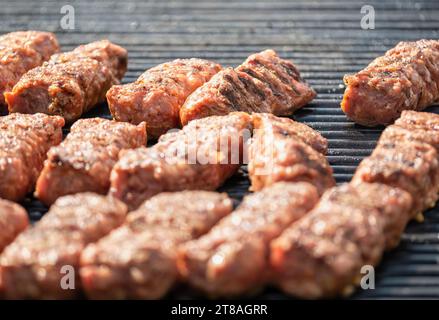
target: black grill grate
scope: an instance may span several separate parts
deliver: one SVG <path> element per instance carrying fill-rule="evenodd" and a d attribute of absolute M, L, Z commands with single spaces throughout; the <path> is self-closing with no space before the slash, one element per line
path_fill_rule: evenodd
<path fill-rule="evenodd" d="M 129 49 L 129 70 L 123 82 L 133 81 L 143 70 L 171 59 L 189 57 L 200 57 L 214 60 L 224 65 L 239 65 L 249 54 L 268 48 L 274 48 L 283 57 L 292 59 L 299 67 L 303 75 L 318 92 L 317 99 L 295 115 L 296 119 L 306 123 L 318 130 L 329 139 L 330 147 L 328 156 L 338 182 L 349 181 L 360 160 L 370 154 L 382 129 L 369 129 L 355 125 L 347 120 L 338 107 L 344 90 L 342 78 L 345 73 L 352 73 L 362 68 L 375 57 L 402 40 L 416 40 L 422 38 L 439 38 L 439 2 L 435 0 L 415 1 L 395 1 L 371 0 L 366 2 L 374 7 L 376 19 L 375 30 L 361 30 L 360 25 L 362 1 L 346 0 L 275 1 L 259 0 L 216 1 L 212 0 L 136 1 L 77 0 L 69 3 L 75 8 L 75 30 L 64 31 L 60 27 L 60 9 L 65 3 L 57 1 L 0 1 L 0 32 L 4 33 L 21 29 L 37 29 L 53 31 L 58 34 L 63 50 L 69 50 L 82 43 L 107 38 Z M 376 290 L 357 291 L 353 298 L 439 298 L 439 206 L 425 214 L 424 224 L 411 223 L 405 233 L 400 247 L 387 255 L 378 269 Z M 239 174 L 231 179 L 222 189 L 239 200 L 247 192 L 248 184 L 245 167 Z M 24 203 L 34 221 L 38 220 L 47 209 L 33 199 L 27 199 Z M 286 298 L 274 289 L 269 289 L 261 294 L 261 298 Z M 87 116 L 109 116 L 104 104 Z M 193 293 L 181 288 L 170 297 L 193 297 Z M 438 112 L 439 107 L 432 107 L 427 111 Z"/>

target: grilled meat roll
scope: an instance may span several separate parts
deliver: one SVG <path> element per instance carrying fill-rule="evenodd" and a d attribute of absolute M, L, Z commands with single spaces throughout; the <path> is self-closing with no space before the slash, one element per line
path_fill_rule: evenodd
<path fill-rule="evenodd" d="M 439 40 L 420 40 L 415 42 L 401 42 L 394 48 L 386 52 L 384 56 L 378 57 L 363 70 L 354 75 L 345 75 L 344 80 L 347 87 L 341 105 L 342 109 L 350 119 L 360 124 L 368 126 L 381 125 L 388 125 L 398 118 L 403 110 L 422 110 L 439 99 Z"/>
<path fill-rule="evenodd" d="M 256 193 L 246 196 L 240 206 L 228 216 L 220 221 L 210 232 L 198 239 L 190 242 L 182 246 L 179 251 L 178 265 L 180 272 L 189 284 L 213 296 L 232 296 L 250 292 L 265 284 L 270 275 L 267 271 L 269 264 L 269 244 L 272 239 L 278 236 L 286 227 L 306 214 L 318 202 L 319 196 L 316 188 L 309 183 L 291 183 L 281 182 Z"/>
<path fill-rule="evenodd" d="M 107 90 L 113 85 L 119 83 L 126 70 L 127 62 L 127 51 L 107 40 L 102 40 L 78 47 L 70 52 L 55 55 L 47 62 L 40 67 L 35 68 L 27 72 L 13 88 L 10 92 L 5 92 L 5 98 L 10 112 L 31 113 L 39 112 L 54 115 L 60 115 L 68 122 L 72 122 L 100 102 L 104 101 Z"/>
<path fill-rule="evenodd" d="M 99 299 L 155 299 L 163 297 L 177 280 L 176 254 L 179 245 L 193 239 L 197 238 L 211 229 L 214 224 L 232 211 L 232 201 L 224 194 L 206 191 L 184 191 L 175 193 L 162 193 L 146 201 L 137 211 L 130 213 L 125 224 L 94 244 L 89 245 L 84 251 L 81 258 L 81 278 L 86 293 L 90 298 Z"/>
<path fill-rule="evenodd" d="M 143 201 L 158 193 L 166 191 L 197 190 L 214 190 L 223 184 L 225 180 L 235 173 L 242 163 L 243 149 L 246 139 L 250 137 L 251 123 L 251 117 L 245 113 L 233 113 L 226 116 L 215 116 L 191 122 L 181 130 L 163 135 L 155 145 L 149 148 L 140 148 L 132 150 L 123 151 L 111 174 L 111 184 L 110 193 L 114 196 L 128 204 L 131 209 L 137 208 Z"/>
<path fill-rule="evenodd" d="M 60 143 L 62 139 L 62 128 L 64 125 L 64 121 L 61 117 L 53 116 L 48 116 L 43 114 L 27 115 L 15 113 L 0 118 L 0 198 L 16 201 L 22 200 L 27 194 L 33 190 L 36 181 L 43 167 L 43 163 L 46 158 L 46 154 L 49 148 Z"/>
<path fill-rule="evenodd" d="M 1 274 L 5 297 L 11 299 L 21 299 L 25 298 L 38 299 L 46 299 L 73 298 L 77 296 L 80 287 L 79 268 L 80 255 L 87 244 L 94 242 L 107 234 L 113 229 L 121 225 L 125 219 L 127 209 L 125 205 L 116 199 L 90 193 L 84 193 L 63 197 L 58 199 L 48 212 L 35 226 L 20 234 L 12 244 L 7 247 L 0 258 Z M 66 274 L 65 267 L 73 268 L 75 279 L 74 287 L 63 288 L 62 283 Z"/>
<path fill-rule="evenodd" d="M 228 68 L 213 76 L 211 80 L 196 90 L 188 98 L 180 110 L 180 117 L 183 125 L 194 119 L 215 115 L 224 115 L 234 111 L 255 112 L 265 112 L 277 115 L 290 115 L 295 111 L 310 102 L 316 95 L 315 91 L 304 82 L 294 64 L 289 61 L 282 59 L 272 50 L 266 50 L 259 53 L 251 55 L 244 63 L 235 69 Z"/>
<path fill-rule="evenodd" d="M 293 182 L 304 181 L 308 182 L 316 186 L 321 194 L 327 189 L 335 185 L 335 181 L 333 177 L 332 169 L 323 153 L 326 153 L 327 145 L 327 140 L 316 131 L 309 127 L 289 119 L 284 119 L 265 114 L 252 114 L 254 130 L 249 149 L 249 155 L 248 170 L 251 182 L 251 190 L 257 191 L 278 181 L 289 181 Z"/>
<path fill-rule="evenodd" d="M 439 186 L 439 169 L 438 154 L 432 146 L 426 143 L 415 141 L 402 141 L 386 140 L 384 134 L 383 138 L 379 140 L 378 145 L 370 157 L 366 158 L 361 162 L 356 171 L 351 183 L 366 182 L 377 182 L 400 188 L 410 193 L 413 198 L 413 215 L 418 214 L 434 205 L 438 198 Z"/>
<path fill-rule="evenodd" d="M 26 72 L 31 69 L 41 65 L 46 61 L 54 54 L 59 51 L 59 45 L 55 35 L 53 33 L 36 31 L 19 31 L 10 33 L 0 36 L 0 111 L 7 107 L 6 103 L 3 96 L 4 92 L 10 91 L 13 87 Z"/>
<path fill-rule="evenodd" d="M 372 184 L 361 183 L 356 185 L 345 184 L 328 190 L 314 209 L 303 218 L 285 230 L 282 235 L 272 242 L 270 259 L 273 272 L 273 280 L 275 284 L 287 293 L 298 297 L 312 299 L 351 294 L 361 275 L 361 268 L 365 265 L 377 265 L 385 249 L 394 247 L 398 242 L 403 229 L 410 217 L 412 202 L 412 197 L 406 191 L 377 183 Z"/>
<path fill-rule="evenodd" d="M 220 65 L 206 60 L 193 58 L 191 59 L 179 59 L 169 62 L 161 64 L 144 72 L 135 82 L 123 85 L 117 85 L 112 87 L 107 93 L 107 99 L 110 110 L 113 116 L 117 120 L 130 122 L 136 124 L 146 120 L 148 127 L 148 134 L 152 137 L 156 138 L 165 133 L 170 129 L 179 127 L 180 123 L 179 114 L 180 108 L 191 93 L 206 82 L 221 69 Z"/>
<path fill-rule="evenodd" d="M 389 140 L 393 139 L 402 141 L 407 140 L 414 140 L 427 143 L 433 146 L 439 154 L 439 115 L 425 112 L 407 111 L 403 111 L 401 117 L 395 121 L 394 125 L 390 126 L 383 132 L 382 139 L 385 140 Z"/>
<path fill-rule="evenodd" d="M 35 196 L 47 205 L 51 204 L 60 196 L 90 191 L 106 195 L 110 186 L 110 173 L 119 156 L 120 150 L 134 148 L 146 145 L 146 133 L 145 122 L 137 126 L 127 123 L 112 121 L 100 118 L 92 118 L 90 119 L 81 119 L 74 123 L 64 141 L 60 145 L 50 149 L 44 167 L 37 181 Z"/>

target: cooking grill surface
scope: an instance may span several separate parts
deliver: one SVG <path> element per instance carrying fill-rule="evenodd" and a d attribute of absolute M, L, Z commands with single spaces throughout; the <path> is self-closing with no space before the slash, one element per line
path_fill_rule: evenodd
<path fill-rule="evenodd" d="M 17 1 L 0 2 L 0 32 L 4 33 L 22 29 L 46 30 L 56 32 L 65 52 L 81 44 L 103 38 L 107 38 L 129 49 L 129 69 L 123 82 L 133 82 L 144 70 L 162 62 L 177 58 L 198 57 L 214 60 L 226 66 L 237 66 L 250 54 L 268 48 L 274 48 L 282 57 L 294 60 L 302 74 L 318 93 L 318 97 L 293 117 L 299 121 L 306 123 L 321 132 L 329 141 L 328 157 L 338 183 L 349 181 L 356 167 L 362 159 L 370 154 L 382 129 L 365 128 L 354 124 L 346 119 L 339 106 L 344 89 L 342 79 L 344 74 L 356 72 L 377 56 L 401 40 L 416 40 L 422 38 L 439 39 L 439 2 L 435 0 L 417 1 L 367 1 L 375 10 L 375 30 L 363 30 L 360 26 L 362 1 L 346 0 L 276 1 L 260 0 L 214 1 L 210 0 L 148 1 L 102 1 L 82 0 L 72 1 L 75 11 L 75 30 L 60 29 L 60 8 L 65 3 L 57 1 Z M 377 270 L 375 290 L 359 290 L 352 298 L 439 298 L 439 206 L 425 213 L 425 223 L 410 223 L 398 248 L 386 256 Z M 238 200 L 246 193 L 249 185 L 244 167 L 240 173 L 228 181 L 222 189 Z M 34 199 L 28 198 L 24 204 L 33 220 L 37 221 L 47 209 Z M 273 289 L 267 289 L 258 298 L 286 298 L 282 294 Z M 197 295 L 184 289 L 177 289 L 170 297 L 187 298 Z M 109 116 L 106 105 L 102 105 L 86 116 Z M 439 107 L 431 107 L 426 111 L 439 112 Z"/>

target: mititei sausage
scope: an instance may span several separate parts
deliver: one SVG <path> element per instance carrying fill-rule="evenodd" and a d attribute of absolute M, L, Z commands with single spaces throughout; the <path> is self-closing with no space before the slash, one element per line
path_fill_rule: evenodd
<path fill-rule="evenodd" d="M 52 56 L 50 60 L 40 67 L 35 68 L 27 72 L 13 88 L 10 92 L 5 92 L 5 98 L 10 112 L 31 113 L 39 112 L 54 115 L 59 115 L 69 122 L 74 121 L 97 104 L 105 99 L 106 92 L 113 85 L 119 83 L 126 70 L 127 62 L 127 50 L 106 40 L 102 40 L 78 47 L 70 52 Z"/>
<path fill-rule="evenodd" d="M 76 297 L 81 286 L 79 275 L 79 261 L 81 253 L 87 244 L 94 242 L 122 224 L 126 218 L 127 208 L 123 203 L 115 199 L 91 193 L 83 193 L 59 198 L 44 217 L 33 227 L 20 234 L 5 250 L 0 258 L 1 280 L 6 298 L 11 299 L 47 299 L 72 298 Z M 66 274 L 70 274 L 69 280 L 62 281 Z"/>
<path fill-rule="evenodd" d="M 419 111 L 439 100 L 439 40 L 420 40 L 415 42 L 401 42 L 394 48 L 386 52 L 384 56 L 378 57 L 364 69 L 356 74 L 345 76 L 344 81 L 347 87 L 341 105 L 342 109 L 351 120 L 363 125 L 370 126 L 390 124 L 400 116 L 403 110 L 414 110 Z"/>
<path fill-rule="evenodd" d="M 59 51 L 58 41 L 53 33 L 36 31 L 20 31 L 10 33 L 0 36 L 0 111 L 7 106 L 4 98 L 3 93 L 12 89 L 14 85 L 18 82 L 21 76 L 31 69 L 41 65 L 46 61 L 54 54 Z"/>
<path fill-rule="evenodd" d="M 144 72 L 135 82 L 123 85 L 114 86 L 107 92 L 107 99 L 111 113 L 116 120 L 129 122 L 137 124 L 145 120 L 148 125 L 148 134 L 152 137 L 156 138 L 170 129 L 175 128 L 180 126 L 180 121 L 179 114 L 180 108 L 191 93 L 206 82 L 221 69 L 221 66 L 210 61 L 192 58 L 193 59 L 179 59 L 169 62 L 161 64 Z"/>
<path fill-rule="evenodd" d="M 49 206 L 60 196 L 88 191 L 103 194 L 107 193 L 110 185 L 110 173 L 119 156 L 120 150 L 134 148 L 146 145 L 146 130 L 144 122 L 137 126 L 123 122 L 118 122 L 100 118 L 93 118 L 89 119 L 80 119 L 73 124 L 65 140 L 60 145 L 50 149 L 43 169 L 37 181 L 35 196 Z"/>
<path fill-rule="evenodd" d="M 162 297 L 175 283 L 178 277 L 176 262 L 177 249 L 181 244 L 198 237 L 209 231 L 216 222 L 232 211 L 232 202 L 226 194 L 204 191 L 184 191 L 173 193 L 162 193 L 153 197 L 145 202 L 137 211 L 130 213 L 125 224 L 98 242 L 87 247 L 81 256 L 81 279 L 86 293 L 90 298 L 107 299 L 156 299 Z"/>
<path fill-rule="evenodd" d="M 63 118 L 56 116 L 50 116 L 43 114 L 28 115 L 15 113 L 0 118 L 0 198 L 16 201 L 22 200 L 27 194 L 33 190 L 36 181 L 43 167 L 43 163 L 46 158 L 46 153 L 51 147 L 60 143 L 62 139 L 62 128 L 64 124 Z"/>
<path fill-rule="evenodd" d="M 295 111 L 310 102 L 316 95 L 315 91 L 305 83 L 296 67 L 292 62 L 282 59 L 272 50 L 266 50 L 252 55 L 241 65 L 235 69 L 228 68 L 213 76 L 211 80 L 196 90 L 188 98 L 180 110 L 180 117 L 183 125 L 194 119 L 215 115 L 225 115 L 233 111 L 256 112 L 265 112 L 277 115 L 290 115 Z"/>

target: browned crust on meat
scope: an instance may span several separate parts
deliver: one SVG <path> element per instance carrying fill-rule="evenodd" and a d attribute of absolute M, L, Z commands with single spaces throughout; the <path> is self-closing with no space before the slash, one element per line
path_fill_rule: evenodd
<path fill-rule="evenodd" d="M 194 121 L 181 130 L 163 135 L 157 144 L 150 148 L 140 148 L 123 152 L 119 160 L 114 167 L 111 176 L 111 184 L 110 193 L 127 204 L 132 208 L 137 208 L 141 202 L 158 193 L 166 191 L 197 190 L 214 190 L 223 184 L 225 180 L 235 173 L 242 163 L 243 148 L 246 140 L 250 135 L 251 125 L 251 117 L 245 113 L 233 113 L 226 116 L 211 117 Z"/>
<path fill-rule="evenodd" d="M 198 239 L 190 242 L 180 248 L 178 261 L 179 271 L 190 285 L 207 293 L 213 297 L 224 296 L 229 297 L 251 292 L 264 285 L 270 276 L 268 270 L 269 242 L 276 237 L 288 226 L 306 214 L 318 202 L 319 196 L 316 188 L 309 183 L 291 183 L 281 182 L 244 198 L 240 206 L 232 213 L 217 224 L 209 233 Z"/>
<path fill-rule="evenodd" d="M 189 240 L 197 238 L 211 229 L 214 224 L 232 211 L 232 201 L 224 194 L 205 191 L 184 191 L 176 193 L 162 193 L 145 202 L 137 211 L 130 213 L 125 224 L 98 242 L 87 247 L 81 257 L 81 279 L 87 296 L 94 299 L 156 299 L 165 295 L 177 280 L 176 257 L 177 246 Z"/>
<path fill-rule="evenodd" d="M 251 183 L 251 190 L 257 191 L 274 183 L 280 181 L 288 181 L 293 182 L 304 181 L 315 185 L 321 194 L 327 189 L 335 185 L 335 181 L 333 177 L 333 171 L 326 158 L 320 151 L 326 151 L 327 142 L 319 133 L 303 124 L 299 124 L 291 120 L 282 120 L 274 116 L 268 117 L 255 114 L 253 117 L 254 121 L 254 132 L 249 149 L 249 157 L 248 170 Z M 300 133 L 296 130 L 300 129 Z"/>
<path fill-rule="evenodd" d="M 377 182 L 400 188 L 410 193 L 413 198 L 413 207 L 412 214 L 415 215 L 433 206 L 438 199 L 439 185 L 439 169 L 438 154 L 434 148 L 429 144 L 417 141 L 399 141 L 380 139 L 376 148 L 370 157 L 366 158 L 361 162 L 356 171 L 352 180 L 353 183 L 364 182 Z"/>
<path fill-rule="evenodd" d="M 20 234 L 12 244 L 7 247 L 0 258 L 1 275 L 4 288 L 5 297 L 9 299 L 63 299 L 76 297 L 80 288 L 79 269 L 79 260 L 81 252 L 88 243 L 94 242 L 122 224 L 127 212 L 126 206 L 118 200 L 90 193 L 83 193 L 59 198 L 40 222 L 33 227 Z M 75 290 L 61 288 L 61 281 L 65 275 L 64 266 L 72 266 L 75 273 Z"/>
<path fill-rule="evenodd" d="M 144 72 L 135 82 L 124 85 L 113 86 L 107 93 L 107 99 L 111 113 L 116 120 L 130 122 L 136 124 L 146 120 L 148 127 L 148 134 L 152 137 L 156 138 L 165 133 L 170 129 L 175 128 L 180 126 L 179 114 L 180 108 L 183 104 L 188 96 L 196 89 L 211 79 L 212 76 L 222 69 L 220 65 L 207 60 L 191 58 L 193 59 L 179 59 L 159 65 Z"/>
<path fill-rule="evenodd" d="M 68 123 L 74 121 L 97 104 L 105 99 L 106 92 L 113 85 L 119 83 L 121 76 L 125 73 L 127 56 L 126 50 L 106 40 L 91 43 L 77 48 L 71 52 L 55 55 L 41 67 L 34 68 L 25 74 L 10 92 L 5 92 L 5 98 L 8 104 L 10 112 L 33 113 L 40 112 L 55 115 L 62 115 Z"/>
<path fill-rule="evenodd" d="M 373 126 L 381 124 L 388 125 L 398 118 L 403 110 L 422 110 L 439 99 L 439 40 L 420 40 L 415 42 L 401 42 L 394 48 L 386 52 L 384 56 L 379 57 L 369 64 L 366 68 L 354 75 L 346 75 L 344 81 L 347 86 L 341 105 L 342 109 L 350 119 L 362 125 Z"/>
<path fill-rule="evenodd" d="M 50 149 L 42 172 L 38 179 L 35 196 L 47 205 L 51 204 L 60 196 L 88 191 L 103 194 L 108 192 L 110 185 L 110 173 L 119 156 L 120 150 L 135 148 L 146 145 L 146 133 L 145 122 L 137 126 L 127 123 L 97 118 L 78 120 L 71 128 L 70 132 L 64 141 L 59 145 Z"/>
<path fill-rule="evenodd" d="M 183 126 L 192 120 L 214 115 L 223 115 L 235 111 L 272 113 L 276 115 L 290 115 L 295 111 L 310 102 L 316 95 L 315 91 L 304 82 L 295 66 L 289 61 L 282 59 L 272 50 L 267 50 L 251 55 L 244 63 L 235 69 L 227 68 L 213 77 L 210 81 L 199 88 L 186 100 L 180 111 L 180 118 Z"/>
<path fill-rule="evenodd" d="M 56 37 L 53 33 L 37 31 L 17 31 L 0 36 L 0 111 L 7 106 L 3 94 L 5 92 L 10 91 L 19 80 L 21 76 L 31 69 L 41 65 L 43 62 L 48 60 L 50 56 L 59 51 L 59 46 Z"/>
<path fill-rule="evenodd" d="M 271 243 L 271 262 L 275 284 L 287 293 L 298 297 L 310 299 L 339 296 L 351 294 L 361 274 L 361 268 L 366 265 L 374 266 L 378 264 L 385 249 L 394 247 L 398 242 L 403 229 L 410 217 L 411 199 L 409 194 L 397 188 L 392 188 L 382 184 L 371 184 L 363 183 L 355 186 L 346 184 L 333 188 L 326 192 L 319 203 L 310 213 L 297 223 L 286 229 L 282 235 Z"/>
<path fill-rule="evenodd" d="M 46 158 L 46 154 L 49 148 L 60 143 L 62 139 L 62 128 L 64 125 L 64 120 L 60 117 L 49 116 L 42 114 L 29 115 L 17 114 L 0 117 L 0 197 L 6 199 L 17 201 L 22 200 L 27 194 L 33 190 L 37 178 L 43 167 L 43 163 Z"/>

